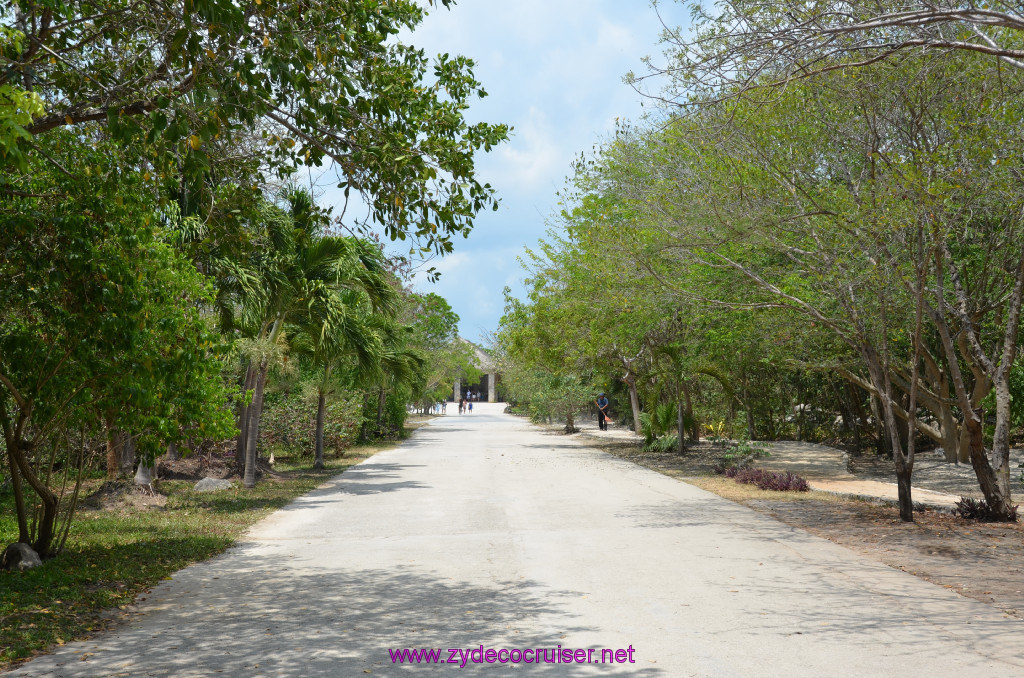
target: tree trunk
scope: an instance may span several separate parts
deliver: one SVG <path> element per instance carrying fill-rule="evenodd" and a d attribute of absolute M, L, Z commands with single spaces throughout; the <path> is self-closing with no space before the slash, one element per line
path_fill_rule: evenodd
<path fill-rule="evenodd" d="M 971 433 L 966 423 L 966 418 L 960 427 L 957 457 L 959 463 L 971 463 Z"/>
<path fill-rule="evenodd" d="M 746 417 L 747 433 L 748 440 L 755 440 L 756 438 L 755 424 L 753 412 L 748 392 L 745 385 L 742 390 L 743 401 L 743 405 Z"/>
<path fill-rule="evenodd" d="M 685 427 L 684 404 L 681 394 L 677 390 L 677 450 L 680 455 L 686 452 L 685 442 L 686 434 Z"/>
<path fill-rule="evenodd" d="M 685 379 L 680 382 L 682 390 L 683 398 L 685 404 L 684 421 L 684 428 L 686 421 L 689 421 L 689 435 L 691 442 L 695 443 L 699 442 L 699 432 L 693 411 L 691 392 Z"/>
<path fill-rule="evenodd" d="M 627 373 L 623 380 L 627 384 L 629 392 L 631 409 L 632 411 L 634 426 L 634 430 L 637 435 L 642 435 L 642 430 L 640 418 L 640 409 L 637 390 L 635 376 L 630 372 Z"/>
<path fill-rule="evenodd" d="M 951 277 L 955 286 L 959 285 L 957 272 L 951 261 L 949 250 L 943 246 L 941 251 L 936 247 L 937 279 L 936 297 L 938 305 L 934 320 L 946 356 L 951 378 L 963 416 L 963 427 L 968 433 L 970 459 L 986 501 L 993 510 L 1005 518 L 1012 511 L 1008 463 L 1009 399 L 1008 376 L 1015 357 L 1022 299 L 1024 295 L 1024 256 L 1018 261 L 1014 291 L 1005 308 L 1008 318 L 1001 349 L 1001 356 L 997 361 L 985 356 L 981 348 L 982 341 L 969 318 L 955 332 L 946 322 L 942 267 L 945 262 L 950 264 Z M 996 388 L 996 430 L 993 442 L 994 467 L 985 454 L 983 435 L 983 413 L 978 404 L 991 388 Z M 967 382 L 960 368 L 954 340 L 958 346 L 975 378 L 974 387 L 969 395 L 966 386 Z M 957 287 L 958 297 L 963 292 Z"/>
<path fill-rule="evenodd" d="M 574 420 L 574 414 L 570 405 L 566 411 L 566 425 L 564 430 L 566 434 L 570 434 L 577 433 L 578 429 L 575 427 Z"/>
<path fill-rule="evenodd" d="M 877 454 L 891 456 L 891 444 L 887 436 L 888 431 L 885 424 L 879 397 L 872 393 L 870 396 L 870 401 L 875 430 L 876 446 L 876 450 Z"/>
<path fill-rule="evenodd" d="M 941 445 L 943 449 L 944 459 L 947 463 L 958 463 L 959 459 L 958 453 L 959 447 L 959 427 L 953 414 L 951 407 L 943 403 L 940 410 L 940 419 L 939 423 L 942 436 L 942 440 Z"/>
<path fill-rule="evenodd" d="M 914 522 L 911 483 L 911 479 L 914 461 L 912 448 L 906 455 L 900 444 L 892 398 L 892 389 L 891 382 L 885 372 L 880 358 L 872 347 L 865 346 L 861 348 L 862 358 L 867 366 L 872 384 L 879 395 L 878 400 L 883 417 L 896 470 L 898 490 L 898 503 L 901 521 Z"/>
<path fill-rule="evenodd" d="M 384 412 L 386 404 L 386 389 L 382 386 L 379 390 L 377 408 L 377 427 L 378 435 L 383 435 Z"/>
<path fill-rule="evenodd" d="M 861 430 L 862 423 L 866 423 L 861 394 L 852 383 L 847 382 L 847 392 L 854 409 L 854 420 L 853 424 L 855 454 L 860 456 L 862 447 Z"/>
<path fill-rule="evenodd" d="M 983 435 L 983 411 L 979 408 L 965 418 L 964 427 L 968 435 L 968 444 L 971 464 L 976 474 L 980 488 L 989 506 L 1002 515 L 1007 515 L 1010 508 L 1010 496 L 1008 482 L 1004 483 L 990 463 L 985 453 Z M 1008 467 L 1006 480 L 1008 481 Z"/>
<path fill-rule="evenodd" d="M 836 401 L 839 405 L 842 422 L 842 427 L 841 432 L 851 438 L 856 427 L 856 417 L 851 403 L 849 399 L 849 390 L 842 390 L 836 386 L 835 382 L 830 381 L 835 397 Z M 855 443 L 853 447 L 858 447 Z M 843 384 L 845 389 L 846 383 Z"/>
<path fill-rule="evenodd" d="M 106 442 L 106 472 L 108 480 L 113 480 L 117 478 L 119 467 L 119 462 L 120 454 L 118 449 L 120 445 L 120 434 L 117 430 L 113 428 L 109 420 L 105 420 Z"/>
<path fill-rule="evenodd" d="M 147 464 L 140 462 L 134 478 L 134 484 L 137 486 L 148 486 L 152 484 L 155 473 L 155 464 Z"/>
<path fill-rule="evenodd" d="M 245 404 L 248 399 L 248 392 L 253 389 L 253 382 L 257 373 L 251 360 L 246 369 L 246 373 L 243 382 L 243 396 L 239 408 L 239 415 L 238 422 L 239 433 L 236 446 L 235 461 L 236 466 L 239 470 L 244 469 L 246 456 L 245 456 L 248 433 L 248 426 L 251 413 L 251 405 Z"/>
<path fill-rule="evenodd" d="M 992 375 L 992 386 L 994 390 L 996 405 L 996 420 L 993 435 L 991 466 L 994 466 L 994 476 L 1000 491 L 995 502 L 988 501 L 1003 519 L 1008 519 L 1013 511 L 1009 469 L 1011 406 L 1010 374 L 1017 356 L 1017 342 L 1020 326 L 1021 306 L 1024 301 L 1024 256 L 1018 262 L 1017 279 L 1014 291 L 1007 305 L 1008 318 L 1002 348 L 1002 354 Z"/>
<path fill-rule="evenodd" d="M 29 543 L 31 538 L 27 518 L 27 514 L 18 463 L 15 456 L 23 454 L 18 445 L 16 440 L 5 435 L 5 439 L 13 492 L 14 496 L 19 535 L 18 542 Z"/>
<path fill-rule="evenodd" d="M 119 475 L 124 476 L 130 475 L 134 469 L 136 456 L 135 443 L 132 435 L 127 432 L 122 432 L 121 441 L 121 445 L 119 451 Z"/>
<path fill-rule="evenodd" d="M 1001 516 L 1008 517 L 1012 509 L 1012 501 L 1009 464 L 1009 453 L 1011 392 L 1009 386 L 1009 368 L 1005 372 L 1005 379 L 998 375 L 995 380 L 994 387 L 996 403 L 996 422 L 993 434 L 991 461 L 996 481 L 999 488 L 999 501 L 995 504 L 989 502 Z"/>
<path fill-rule="evenodd" d="M 939 366 L 938 362 L 930 353 L 925 352 L 925 375 L 930 385 L 931 389 L 937 396 L 935 403 L 928 407 L 936 416 L 940 434 L 939 443 L 943 449 L 944 459 L 947 463 L 958 463 L 959 426 L 955 417 L 949 400 L 951 396 L 948 376 Z"/>
<path fill-rule="evenodd" d="M 902 463 L 897 465 L 903 467 L 896 470 L 898 493 L 898 500 L 900 519 L 904 522 L 914 522 L 911 484 L 912 470 L 906 468 Z"/>
<path fill-rule="evenodd" d="M 322 387 L 318 394 L 318 406 L 316 420 L 315 443 L 315 459 L 313 467 L 316 470 L 321 470 L 325 468 L 324 459 L 323 438 L 326 396 Z"/>
<path fill-rule="evenodd" d="M 963 463 L 973 463 L 971 452 L 971 434 L 967 429 L 967 423 L 966 421 L 969 417 L 964 416 L 964 421 L 961 426 L 961 435 L 958 450 L 958 460 Z M 976 379 L 975 384 L 970 395 L 971 410 L 979 407 L 981 402 L 988 393 L 990 389 L 989 382 L 985 379 Z"/>
<path fill-rule="evenodd" d="M 797 426 L 797 430 L 796 437 L 797 441 L 803 441 L 804 424 L 806 405 L 802 394 L 799 396 L 797 405 L 791 408 L 794 413 Z"/>
<path fill-rule="evenodd" d="M 268 361 L 265 357 L 261 362 L 258 375 L 256 380 L 255 391 L 250 411 L 247 434 L 243 483 L 246 488 L 252 488 L 255 484 L 255 471 L 260 419 L 262 411 L 264 390 L 268 369 Z"/>
<path fill-rule="evenodd" d="M 169 442 L 167 446 L 167 451 L 165 455 L 165 459 L 169 461 L 177 461 L 181 459 L 181 456 L 178 450 L 177 443 L 173 442 Z"/>
<path fill-rule="evenodd" d="M 58 498 L 34 472 L 28 460 L 25 447 L 18 437 L 8 442 L 8 454 L 13 462 L 12 469 L 14 478 L 22 477 L 32 488 L 38 496 L 42 506 L 42 512 L 36 524 L 37 533 L 34 542 L 30 542 L 31 537 L 27 522 L 27 514 L 23 513 L 19 516 L 19 540 L 30 544 L 39 555 L 44 557 L 50 555 L 50 547 L 53 539 L 58 510 Z M 22 500 L 23 510 L 25 505 Z"/>

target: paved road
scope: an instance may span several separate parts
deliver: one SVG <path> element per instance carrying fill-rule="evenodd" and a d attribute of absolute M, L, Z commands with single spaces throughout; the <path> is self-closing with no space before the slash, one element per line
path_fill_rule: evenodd
<path fill-rule="evenodd" d="M 149 594 L 136 620 L 95 641 L 71 644 L 20 669 L 15 676 L 365 676 L 417 672 L 454 676 L 487 673 L 539 676 L 868 677 L 1024 676 L 1024 625 L 989 608 L 669 478 L 584 447 L 572 439 L 538 431 L 490 406 L 478 406 L 473 415 L 449 415 L 421 429 L 402 447 L 376 456 L 256 526 L 247 542 L 216 559 L 184 570 Z M 633 650 L 631 663 L 597 664 L 544 663 L 393 666 L 387 649 L 408 647 L 473 648 L 584 648 Z"/>

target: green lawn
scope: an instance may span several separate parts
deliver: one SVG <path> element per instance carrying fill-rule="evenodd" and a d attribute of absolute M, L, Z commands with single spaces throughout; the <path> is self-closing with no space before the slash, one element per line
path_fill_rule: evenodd
<path fill-rule="evenodd" d="M 165 507 L 137 507 L 125 502 L 102 510 L 81 510 L 77 512 L 64 553 L 38 568 L 21 573 L 0 571 L 0 670 L 10 667 L 11 663 L 100 630 L 141 593 L 179 569 L 222 552 L 250 525 L 386 446 L 364 446 L 351 449 L 343 459 L 327 459 L 328 470 L 312 473 L 309 460 L 297 467 L 280 460 L 276 467 L 282 475 L 261 480 L 253 490 L 237 488 L 213 493 L 192 493 L 193 481 L 160 481 L 158 491 L 168 497 Z M 0 500 L 0 549 L 18 538 L 12 497 Z"/>

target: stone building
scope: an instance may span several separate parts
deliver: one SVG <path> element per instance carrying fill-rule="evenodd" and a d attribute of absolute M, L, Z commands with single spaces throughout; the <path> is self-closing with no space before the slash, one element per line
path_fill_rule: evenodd
<path fill-rule="evenodd" d="M 479 346 L 460 337 L 459 339 L 472 347 L 474 356 L 474 366 L 485 374 L 477 382 L 471 383 L 465 377 L 455 380 L 453 387 L 453 401 L 457 402 L 461 396 L 466 396 L 470 393 L 474 394 L 474 399 L 479 401 L 496 402 L 501 401 L 500 384 L 500 375 L 497 371 L 493 358 Z"/>

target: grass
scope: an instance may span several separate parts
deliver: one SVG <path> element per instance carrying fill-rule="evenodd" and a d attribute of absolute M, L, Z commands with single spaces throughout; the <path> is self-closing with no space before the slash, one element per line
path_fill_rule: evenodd
<path fill-rule="evenodd" d="M 136 506 L 133 502 L 122 502 L 97 510 L 78 511 L 64 552 L 35 569 L 22 572 L 0 572 L 0 670 L 69 641 L 87 637 L 117 620 L 139 595 L 179 569 L 225 551 L 251 525 L 349 467 L 392 445 L 352 447 L 342 459 L 326 459 L 327 469 L 318 473 L 311 470 L 309 459 L 293 466 L 289 460 L 278 460 L 279 477 L 265 477 L 251 491 L 239 488 L 210 493 L 194 493 L 192 481 L 160 481 L 158 491 L 168 497 L 163 507 Z M 12 497 L 0 500 L 0 548 L 18 538 Z"/>

